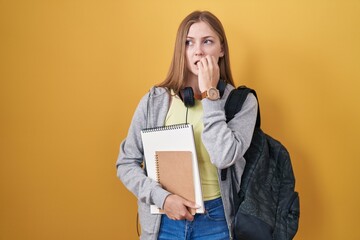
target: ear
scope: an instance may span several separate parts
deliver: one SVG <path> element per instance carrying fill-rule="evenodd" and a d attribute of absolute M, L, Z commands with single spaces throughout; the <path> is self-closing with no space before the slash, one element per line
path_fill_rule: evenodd
<path fill-rule="evenodd" d="M 220 58 L 224 56 L 224 52 L 223 43 L 221 46 L 221 51 L 219 56 Z"/>

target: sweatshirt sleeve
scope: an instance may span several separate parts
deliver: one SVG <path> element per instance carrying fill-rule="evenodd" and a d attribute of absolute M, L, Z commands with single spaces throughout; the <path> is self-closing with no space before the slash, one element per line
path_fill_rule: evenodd
<path fill-rule="evenodd" d="M 122 142 L 120 146 L 120 152 L 116 163 L 117 175 L 129 191 L 131 191 L 138 199 L 140 201 L 147 204 L 154 204 L 158 207 L 162 209 L 165 199 L 170 193 L 163 189 L 159 183 L 147 177 L 146 173 L 142 166 L 144 158 L 141 137 L 141 130 L 146 127 L 147 111 L 147 102 L 150 100 L 147 94 L 140 102 L 134 114 L 131 124 L 129 128 L 127 137 Z"/>
<path fill-rule="evenodd" d="M 230 122 L 226 123 L 226 120 L 223 100 L 213 101 L 204 98 L 202 101 L 204 112 L 204 129 L 202 135 L 202 140 L 209 154 L 211 162 L 219 169 L 223 169 L 229 167 L 236 161 L 241 159 L 250 145 L 256 121 L 257 113 L 257 102 L 256 98 L 253 94 L 249 94 L 246 99 L 240 112 L 238 112 Z"/>

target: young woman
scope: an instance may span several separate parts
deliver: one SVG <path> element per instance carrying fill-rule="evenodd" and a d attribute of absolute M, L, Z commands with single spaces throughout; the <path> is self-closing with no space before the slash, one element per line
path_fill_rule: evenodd
<path fill-rule="evenodd" d="M 241 110 L 230 122 L 226 123 L 224 107 L 227 98 L 234 85 L 230 68 L 228 44 L 222 24 L 212 13 L 205 11 L 195 11 L 187 16 L 180 24 L 177 34 L 174 52 L 168 75 L 164 81 L 151 89 L 141 100 L 134 114 L 129 130 L 127 138 L 121 143 L 120 152 L 117 162 L 117 174 L 126 187 L 137 197 L 142 234 L 140 239 L 221 239 L 233 239 L 233 210 L 231 202 L 231 189 L 230 176 L 224 181 L 220 180 L 220 170 L 234 165 L 238 173 L 242 173 L 246 162 L 243 156 L 250 144 L 257 115 L 257 100 L 252 94 L 248 96 Z M 142 165 L 144 157 L 140 133 L 142 129 L 153 127 L 176 124 L 187 122 L 193 125 L 205 210 L 204 214 L 190 215 L 189 208 L 197 208 L 196 204 L 163 189 L 160 184 L 147 177 Z M 166 213 L 162 215 L 150 214 L 150 207 L 153 203 Z M 222 91 L 217 90 L 223 85 Z"/>

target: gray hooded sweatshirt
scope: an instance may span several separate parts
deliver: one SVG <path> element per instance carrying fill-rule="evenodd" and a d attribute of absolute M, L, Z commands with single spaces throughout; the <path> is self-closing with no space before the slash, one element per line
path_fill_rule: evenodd
<path fill-rule="evenodd" d="M 156 240 L 158 236 L 160 225 L 161 215 L 150 213 L 150 205 L 154 204 L 161 209 L 166 198 L 170 193 L 163 189 L 159 183 L 147 177 L 146 173 L 142 167 L 144 159 L 142 142 L 140 133 L 142 129 L 163 126 L 170 104 L 171 98 L 168 90 L 160 87 L 153 87 L 141 100 L 134 114 L 126 139 L 123 140 L 120 146 L 120 152 L 116 164 L 118 176 L 128 190 L 132 192 L 138 199 L 138 210 L 141 227 L 141 240 Z M 230 122 L 226 123 L 224 108 L 226 100 L 233 87 L 228 84 L 221 99 L 216 101 L 212 101 L 206 98 L 201 100 L 204 112 L 203 117 L 204 129 L 202 133 L 202 140 L 209 154 L 211 163 L 217 167 L 221 194 L 223 201 L 226 219 L 230 234 L 230 239 L 233 239 L 233 219 L 232 194 L 231 181 L 236 181 L 236 185 L 240 186 L 241 178 L 246 161 L 243 157 L 250 144 L 257 116 L 257 101 L 254 95 L 250 94 L 244 103 L 242 109 Z M 231 173 L 235 173 L 234 177 L 227 177 L 225 181 L 220 181 L 220 175 L 221 169 L 233 166 Z"/>

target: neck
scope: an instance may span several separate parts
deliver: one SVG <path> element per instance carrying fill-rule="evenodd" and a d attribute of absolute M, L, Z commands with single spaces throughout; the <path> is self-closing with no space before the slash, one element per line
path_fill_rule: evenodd
<path fill-rule="evenodd" d="M 193 91 L 196 99 L 196 96 L 200 96 L 201 98 L 201 94 L 198 83 L 198 76 L 196 75 L 191 76 L 193 77 L 188 78 L 188 80 L 186 82 L 186 87 L 190 87 L 194 90 Z"/>

